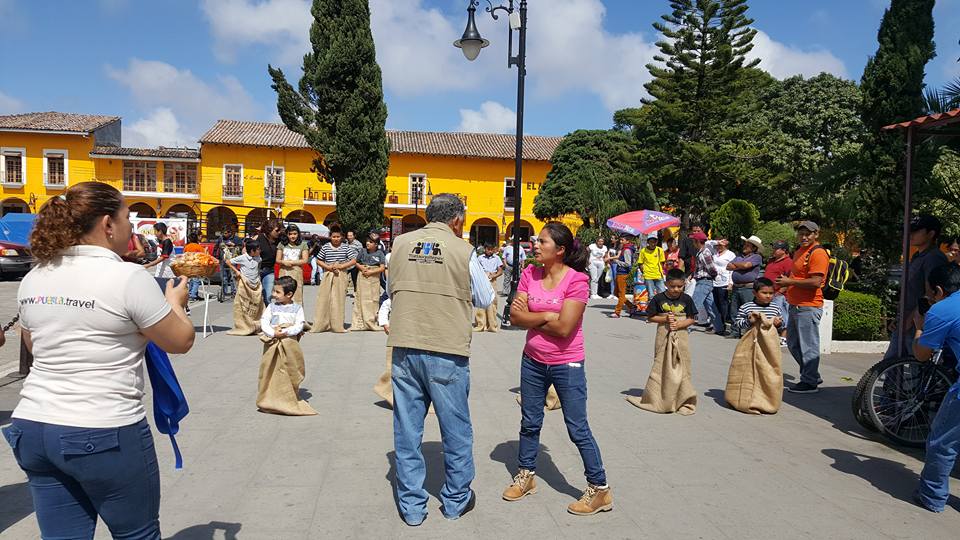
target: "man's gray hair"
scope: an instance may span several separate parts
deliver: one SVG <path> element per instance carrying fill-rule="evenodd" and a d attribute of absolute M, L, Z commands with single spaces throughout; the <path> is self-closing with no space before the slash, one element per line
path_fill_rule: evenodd
<path fill-rule="evenodd" d="M 449 193 L 443 193 L 433 197 L 426 209 L 426 217 L 427 221 L 432 223 L 437 222 L 447 224 L 459 217 L 461 218 L 465 217 L 465 208 L 463 203 L 457 195 Z"/>

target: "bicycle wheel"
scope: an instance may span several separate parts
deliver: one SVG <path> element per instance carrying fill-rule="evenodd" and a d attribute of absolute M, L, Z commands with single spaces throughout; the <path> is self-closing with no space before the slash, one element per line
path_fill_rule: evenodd
<path fill-rule="evenodd" d="M 880 363 L 878 363 L 867 370 L 860 379 L 855 389 L 851 402 L 852 413 L 857 423 L 865 429 L 872 432 L 877 432 L 878 430 L 870 416 L 868 410 L 869 405 L 868 400 L 864 399 L 867 393 L 867 386 L 870 379 L 875 376 L 876 370 Z"/>
<path fill-rule="evenodd" d="M 952 382 L 947 370 L 936 364 L 919 362 L 912 358 L 896 358 L 884 361 L 877 365 L 876 373 L 867 382 L 867 392 L 864 396 L 870 418 L 881 433 L 894 443 L 906 446 L 921 447 L 925 445 L 930 427 L 944 397 Z"/>

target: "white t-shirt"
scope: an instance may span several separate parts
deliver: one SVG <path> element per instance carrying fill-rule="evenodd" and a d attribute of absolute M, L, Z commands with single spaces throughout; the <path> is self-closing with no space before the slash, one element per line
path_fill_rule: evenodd
<path fill-rule="evenodd" d="M 731 283 L 732 275 L 732 270 L 727 270 L 726 266 L 736 258 L 736 254 L 731 250 L 727 249 L 723 254 L 716 253 L 713 255 L 714 259 L 714 264 L 717 271 L 717 275 L 714 279 L 714 287 L 726 287 Z"/>
<path fill-rule="evenodd" d="M 34 362 L 20 392 L 21 399 L 12 415 L 16 418 L 61 425 L 94 428 L 122 427 L 139 421 L 147 415 L 142 402 L 144 383 L 144 352 L 148 340 L 138 331 L 159 323 L 172 310 L 155 280 L 138 265 L 124 262 L 110 250 L 95 246 L 76 246 L 68 249 L 57 264 L 39 265 L 24 277 L 19 288 L 20 323 L 32 335 Z"/>
<path fill-rule="evenodd" d="M 590 259 L 591 263 L 604 263 L 604 257 L 608 252 L 608 247 L 604 246 L 599 246 L 595 243 L 589 245 Z"/>

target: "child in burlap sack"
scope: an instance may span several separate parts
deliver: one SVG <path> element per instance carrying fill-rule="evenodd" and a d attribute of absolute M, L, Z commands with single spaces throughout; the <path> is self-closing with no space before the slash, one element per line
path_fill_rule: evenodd
<path fill-rule="evenodd" d="M 654 363 L 642 397 L 628 396 L 627 401 L 639 408 L 658 413 L 678 413 L 682 415 L 693 415 L 696 409 L 697 395 L 691 381 L 690 356 L 687 328 L 694 324 L 697 310 L 691 297 L 684 293 L 685 279 L 683 271 L 674 268 L 667 273 L 667 290 L 656 295 L 649 302 L 647 308 L 648 322 L 658 324 L 655 346 Z"/>
<path fill-rule="evenodd" d="M 259 411 L 276 414 L 301 416 L 318 414 L 311 406 L 299 398 L 300 385 L 305 377 L 305 366 L 303 352 L 299 344 L 299 340 L 304 330 L 305 318 L 302 306 L 293 301 L 298 285 L 297 281 L 289 276 L 282 276 L 276 279 L 271 304 L 266 308 L 260 321 L 264 350 L 259 372 L 258 393 L 256 403 Z"/>
<path fill-rule="evenodd" d="M 744 334 L 738 344 L 729 369 L 724 398 L 733 409 L 749 414 L 773 414 L 778 412 L 782 400 L 783 386 L 779 332 L 784 328 L 783 315 L 778 305 L 772 302 L 774 295 L 774 285 L 771 280 L 762 277 L 755 280 L 754 287 L 754 301 L 743 304 L 739 309 L 734 324 Z"/>
<path fill-rule="evenodd" d="M 227 332 L 228 335 L 248 336 L 257 334 L 260 330 L 260 319 L 264 308 L 262 300 L 261 287 L 259 268 L 261 260 L 260 255 L 260 247 L 257 241 L 247 238 L 244 243 L 245 253 L 226 261 L 230 269 L 234 274 L 237 287 L 233 308 L 234 328 Z"/>

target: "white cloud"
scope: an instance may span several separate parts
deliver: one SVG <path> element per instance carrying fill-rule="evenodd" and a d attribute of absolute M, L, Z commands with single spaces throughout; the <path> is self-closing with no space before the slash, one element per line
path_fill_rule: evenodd
<path fill-rule="evenodd" d="M 232 62 L 236 60 L 239 48 L 252 44 L 268 46 L 279 51 L 277 62 L 286 65 L 296 64 L 309 49 L 309 30 L 312 20 L 310 13 L 310 3 L 306 0 L 204 0 L 201 7 L 211 26 L 215 40 L 214 52 L 218 59 L 225 62 Z"/>
<path fill-rule="evenodd" d="M 371 25 L 385 88 L 403 96 L 421 95 L 446 90 L 467 88 L 484 80 L 484 72 L 466 66 L 466 61 L 452 43 L 462 32 L 437 9 L 424 7 L 422 0 L 370 0 Z M 312 19 L 308 0 L 204 0 L 202 8 L 211 26 L 215 40 L 214 53 L 223 62 L 234 62 L 241 48 L 253 45 L 265 46 L 274 51 L 273 63 L 299 69 L 303 55 L 310 49 L 309 32 Z"/>
<path fill-rule="evenodd" d="M 221 76 L 211 83 L 205 82 L 188 70 L 181 70 L 167 63 L 133 58 L 125 70 L 106 66 L 107 75 L 126 87 L 142 110 L 150 111 L 149 116 L 132 124 L 151 128 L 153 144 L 195 144 L 201 134 L 220 118 L 250 119 L 259 117 L 258 108 L 251 97 L 235 77 Z M 129 129 L 129 133 L 135 141 L 142 135 Z M 161 135 L 169 137 L 162 140 Z"/>
<path fill-rule="evenodd" d="M 2 92 L 0 92 L 0 114 L 11 114 L 23 112 L 24 108 L 23 102 L 13 97 Z"/>
<path fill-rule="evenodd" d="M 487 101 L 482 103 L 479 110 L 463 109 L 459 111 L 461 120 L 458 130 L 465 132 L 516 133 L 516 112 L 494 101 Z"/>
<path fill-rule="evenodd" d="M 646 67 L 658 50 L 638 33 L 612 34 L 602 24 L 607 10 L 600 0 L 552 0 L 548 9 L 530 10 L 528 25 L 528 70 L 535 89 L 540 95 L 555 96 L 571 91 L 587 91 L 598 96 L 610 111 L 629 106 L 637 106 L 646 92 L 642 85 L 651 78 Z"/>
<path fill-rule="evenodd" d="M 192 146 L 196 145 L 196 138 L 191 139 L 182 132 L 180 124 L 175 115 L 169 108 L 156 108 L 145 117 L 138 120 L 125 128 L 125 145 L 137 147 L 174 146 Z"/>
<path fill-rule="evenodd" d="M 806 51 L 777 42 L 764 32 L 758 31 L 753 41 L 754 45 L 753 50 L 747 55 L 749 59 L 760 58 L 761 62 L 758 66 L 780 80 L 795 75 L 802 75 L 806 77 L 812 77 L 825 72 L 844 78 L 849 77 L 846 67 L 841 60 L 825 49 L 812 50 Z"/>

